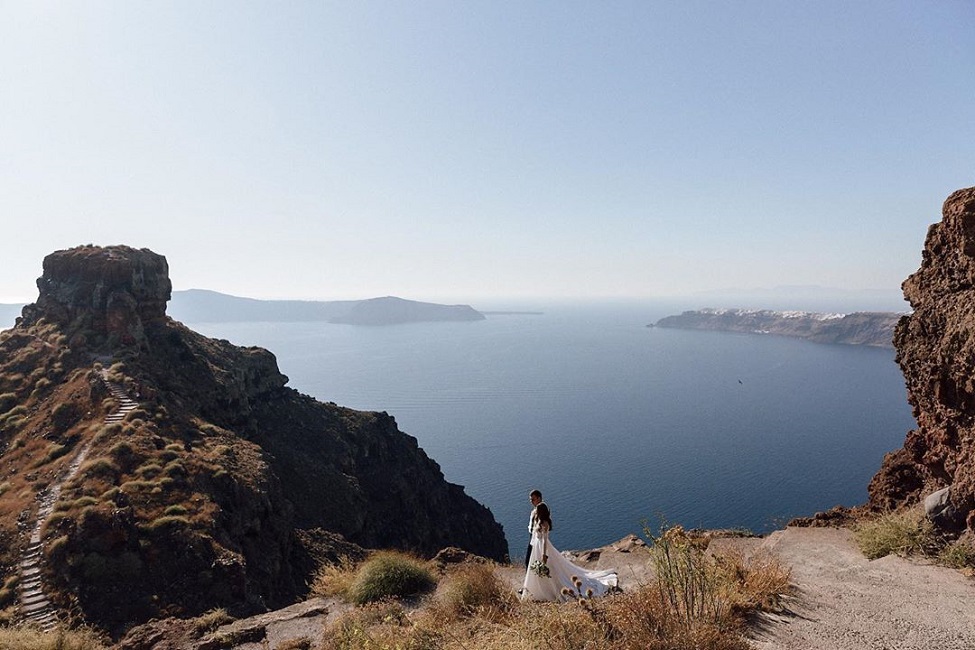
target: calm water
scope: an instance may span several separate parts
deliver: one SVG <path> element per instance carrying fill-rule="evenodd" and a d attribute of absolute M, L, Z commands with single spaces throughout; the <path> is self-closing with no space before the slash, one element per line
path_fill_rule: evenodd
<path fill-rule="evenodd" d="M 447 480 L 466 486 L 466 492 L 489 507 L 504 527 L 515 557 L 527 543 L 528 490 L 541 488 L 555 516 L 554 543 L 561 548 L 591 548 L 640 530 L 645 518 L 656 528 L 661 519 L 691 527 L 744 527 L 764 532 L 795 516 L 865 501 L 867 484 L 887 452 L 899 447 L 914 424 L 892 350 L 815 344 L 779 337 L 645 328 L 646 324 L 678 309 L 658 304 L 546 306 L 543 315 L 497 315 L 475 323 L 430 323 L 388 327 L 361 327 L 315 323 L 188 324 L 198 331 L 243 345 L 260 345 L 274 352 L 292 387 L 321 399 L 360 409 L 387 411 L 441 466 Z"/>

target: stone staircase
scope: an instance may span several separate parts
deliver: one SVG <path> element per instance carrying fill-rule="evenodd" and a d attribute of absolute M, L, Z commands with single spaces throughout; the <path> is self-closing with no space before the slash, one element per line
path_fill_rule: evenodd
<path fill-rule="evenodd" d="M 45 631 L 52 631 L 58 624 L 57 611 L 44 592 L 42 581 L 41 568 L 44 558 L 41 534 L 44 525 L 53 512 L 64 484 L 74 478 L 87 457 L 91 442 L 82 447 L 68 466 L 52 485 L 39 495 L 40 499 L 36 522 L 32 530 L 29 543 L 20 559 L 20 580 L 19 585 L 21 618 L 25 621 L 36 625 Z M 131 399 L 121 385 L 108 380 L 104 369 L 101 373 L 101 379 L 121 405 L 105 418 L 105 424 L 121 422 L 127 414 L 138 407 L 138 403 Z"/>

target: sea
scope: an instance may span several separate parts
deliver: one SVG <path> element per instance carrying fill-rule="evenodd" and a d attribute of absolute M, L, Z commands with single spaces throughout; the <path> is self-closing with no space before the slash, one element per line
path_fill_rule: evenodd
<path fill-rule="evenodd" d="M 440 466 L 446 479 L 489 508 L 503 526 L 514 558 L 528 543 L 529 490 L 539 488 L 553 512 L 553 542 L 559 549 L 585 549 L 611 543 L 630 533 L 659 532 L 662 526 L 741 528 L 765 534 L 792 519 L 839 505 L 852 506 L 866 501 L 868 484 L 886 453 L 898 448 L 915 424 L 892 349 L 814 343 L 780 336 L 654 328 L 647 325 L 685 306 L 658 301 L 554 303 L 487 313 L 487 320 L 370 327 L 321 323 L 186 323 L 205 335 L 272 350 L 291 387 L 316 398 L 357 409 L 387 412 Z"/>

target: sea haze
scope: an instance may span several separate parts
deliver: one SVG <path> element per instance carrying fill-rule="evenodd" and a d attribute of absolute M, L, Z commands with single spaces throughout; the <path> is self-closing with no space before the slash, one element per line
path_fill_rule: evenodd
<path fill-rule="evenodd" d="M 292 387 L 320 399 L 359 409 L 386 411 L 440 464 L 447 479 L 465 486 L 468 493 L 489 507 L 503 525 L 515 557 L 527 542 L 528 490 L 542 489 L 555 517 L 554 544 L 563 549 L 599 546 L 640 530 L 645 519 L 655 530 L 663 520 L 689 527 L 744 527 L 763 533 L 796 516 L 866 501 L 866 488 L 886 452 L 901 446 L 906 432 L 915 426 L 893 350 L 819 344 L 772 336 L 647 328 L 647 324 L 688 306 L 647 303 L 535 306 L 544 314 L 489 315 L 486 321 L 368 327 L 314 323 L 186 323 L 204 334 L 273 350 Z"/>

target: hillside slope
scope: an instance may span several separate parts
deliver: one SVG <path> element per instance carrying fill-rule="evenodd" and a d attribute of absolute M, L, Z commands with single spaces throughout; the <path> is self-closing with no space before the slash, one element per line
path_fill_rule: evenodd
<path fill-rule="evenodd" d="M 166 259 L 147 250 L 117 247 L 62 250 L 45 258 L 38 299 L 11 330 L 0 333 L 0 576 L 0 608 L 12 609 L 19 562 L 44 494 L 56 486 L 62 489 L 52 515 L 43 524 L 43 581 L 54 603 L 115 634 L 155 616 L 196 614 L 220 605 L 242 611 L 289 603 L 302 593 L 317 560 L 356 552 L 356 547 L 390 546 L 431 554 L 450 544 L 496 560 L 508 554 L 503 532 L 489 511 L 444 478 L 438 465 L 387 414 L 362 412 L 319 402 L 288 387 L 272 353 L 203 337 L 165 315 L 170 289 Z M 103 418 L 118 405 L 101 372 L 140 405 L 121 422 L 106 424 Z M 64 470 L 83 448 L 88 455 L 76 477 L 65 481 Z"/>

